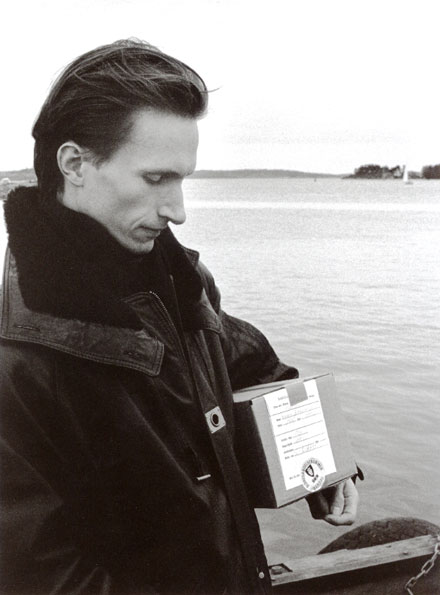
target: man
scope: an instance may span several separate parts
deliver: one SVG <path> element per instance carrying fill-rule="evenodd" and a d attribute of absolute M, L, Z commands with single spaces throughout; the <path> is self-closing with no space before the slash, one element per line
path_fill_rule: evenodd
<path fill-rule="evenodd" d="M 247 385 L 296 377 L 297 369 L 281 364 L 264 336 L 249 324 L 223 313 L 215 282 L 194 251 L 181 247 L 167 226 L 185 222 L 181 181 L 195 170 L 198 139 L 197 122 L 207 109 L 207 92 L 204 82 L 192 69 L 143 42 L 125 41 L 98 48 L 78 58 L 64 71 L 49 94 L 33 129 L 38 188 L 18 188 L 9 195 L 5 208 L 10 250 L 6 257 L 1 336 L 2 515 L 2 593 L 89 593 L 110 594 L 179 593 L 265 593 L 271 586 L 256 519 L 248 503 L 234 452 L 234 423 L 231 391 Z M 311 502 L 313 514 L 336 524 L 353 523 L 358 495 L 351 481 Z"/>

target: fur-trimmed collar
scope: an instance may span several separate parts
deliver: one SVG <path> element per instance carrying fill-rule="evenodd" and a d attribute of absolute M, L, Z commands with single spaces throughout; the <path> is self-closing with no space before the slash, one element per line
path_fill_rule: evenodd
<path fill-rule="evenodd" d="M 40 198 L 36 187 L 18 187 L 9 194 L 4 207 L 10 247 L 17 264 L 19 284 L 25 305 L 31 310 L 52 314 L 56 316 L 128 328 L 139 329 L 142 325 L 133 310 L 123 301 L 126 281 L 136 276 L 136 287 L 148 274 L 148 257 L 139 257 L 130 253 L 119 245 L 101 224 L 87 216 L 70 210 L 58 203 L 47 206 Z M 202 287 L 200 277 L 190 262 L 186 254 L 169 229 L 166 229 L 156 241 L 174 278 L 179 302 L 184 313 L 191 311 L 190 304 L 198 300 Z"/>

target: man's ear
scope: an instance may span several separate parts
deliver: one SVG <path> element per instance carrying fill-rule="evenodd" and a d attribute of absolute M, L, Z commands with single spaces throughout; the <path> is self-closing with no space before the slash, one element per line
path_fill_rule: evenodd
<path fill-rule="evenodd" d="M 83 165 L 85 161 L 85 151 L 76 143 L 72 141 L 67 141 L 58 148 L 57 157 L 58 166 L 66 181 L 68 181 L 76 186 L 82 186 L 84 182 L 84 178 Z"/>

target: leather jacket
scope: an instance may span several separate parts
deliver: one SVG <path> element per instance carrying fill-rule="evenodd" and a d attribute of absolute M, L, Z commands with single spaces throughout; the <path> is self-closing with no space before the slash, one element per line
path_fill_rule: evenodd
<path fill-rule="evenodd" d="M 249 385 L 297 376 L 295 368 L 281 364 L 264 336 L 251 325 L 222 312 L 219 293 L 208 270 L 198 262 L 197 252 L 181 249 L 203 283 L 202 293 L 186 305 L 183 333 L 179 334 L 161 300 L 152 292 L 140 292 L 126 300 L 143 324 L 136 329 L 69 318 L 30 309 L 25 305 L 18 278 L 16 260 L 9 251 L 6 258 L 2 299 L 0 356 L 1 482 L 2 593 L 96 593 L 103 594 L 176 593 L 269 593 L 270 581 L 256 518 L 248 502 L 234 452 L 234 417 L 231 391 Z"/>

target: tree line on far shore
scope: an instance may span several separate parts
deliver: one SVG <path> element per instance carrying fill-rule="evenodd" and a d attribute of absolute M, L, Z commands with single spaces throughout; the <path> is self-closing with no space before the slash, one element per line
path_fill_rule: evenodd
<path fill-rule="evenodd" d="M 436 164 L 438 165 L 428 165 L 423 167 L 422 170 L 422 177 L 426 179 L 440 179 L 440 164 Z"/>
<path fill-rule="evenodd" d="M 381 166 L 377 164 L 367 164 L 355 169 L 354 174 L 347 177 L 354 178 L 390 179 L 398 179 L 403 177 L 405 169 L 405 166 L 400 166 L 398 165 L 394 167 Z M 412 171 L 408 172 L 410 178 L 440 179 L 440 164 L 424 166 L 420 172 L 416 172 Z"/>

